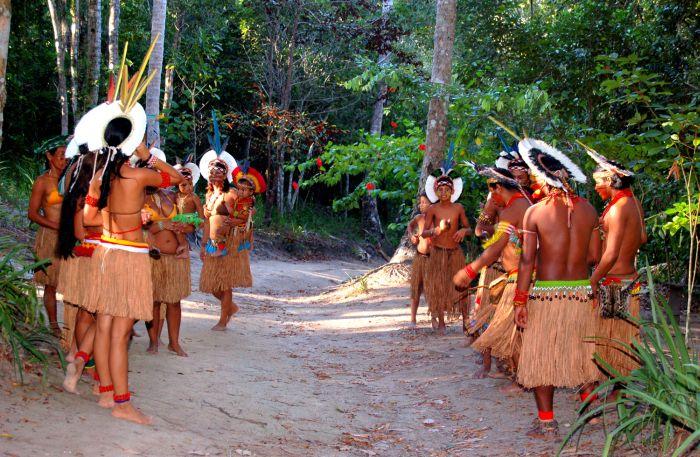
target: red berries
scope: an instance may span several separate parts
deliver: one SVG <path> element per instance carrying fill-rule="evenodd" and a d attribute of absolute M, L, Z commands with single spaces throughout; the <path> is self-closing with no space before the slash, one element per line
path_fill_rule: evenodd
<path fill-rule="evenodd" d="M 322 162 L 321 158 L 317 158 L 316 160 L 316 164 L 318 168 L 321 168 L 323 166 L 323 162 Z"/>

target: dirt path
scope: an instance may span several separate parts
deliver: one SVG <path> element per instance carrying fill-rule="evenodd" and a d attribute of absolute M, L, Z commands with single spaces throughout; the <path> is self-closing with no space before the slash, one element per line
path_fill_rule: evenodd
<path fill-rule="evenodd" d="M 530 394 L 504 396 L 497 390 L 505 381 L 492 379 L 474 380 L 468 376 L 477 369 L 475 353 L 464 346 L 456 324 L 445 337 L 433 336 L 423 307 L 418 331 L 406 329 L 408 292 L 407 285 L 360 284 L 354 289 L 321 294 L 324 289 L 370 268 L 365 264 L 341 262 L 304 262 L 257 260 L 253 264 L 256 287 L 234 295 L 242 310 L 227 333 L 210 332 L 218 314 L 213 298 L 194 293 L 183 307 L 183 344 L 191 357 L 182 359 L 163 350 L 156 356 L 146 355 L 147 337 L 136 338 L 130 351 L 130 379 L 135 403 L 155 419 L 152 428 L 117 421 L 95 404 L 87 383 L 81 383 L 81 397 L 62 392 L 58 369 L 50 374 L 48 385 L 11 386 L 5 372 L 0 401 L 0 451 L 7 456 L 49 455 L 102 456 L 226 456 L 249 455 L 272 456 L 430 456 L 553 455 L 556 445 L 522 438 L 533 417 L 534 403 Z M 559 391 L 554 401 L 562 429 L 573 420 L 576 405 L 571 392 Z M 591 455 L 590 442 L 602 443 L 601 431 L 584 435 L 579 455 Z"/>

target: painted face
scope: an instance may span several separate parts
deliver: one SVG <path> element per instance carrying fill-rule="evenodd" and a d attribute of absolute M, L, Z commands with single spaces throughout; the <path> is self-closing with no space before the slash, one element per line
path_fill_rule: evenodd
<path fill-rule="evenodd" d="M 422 195 L 419 199 L 419 203 L 418 207 L 421 214 L 425 214 L 425 213 L 430 205 L 431 204 L 428 198 Z"/>
<path fill-rule="evenodd" d="M 490 195 L 491 200 L 496 206 L 501 207 L 505 207 L 505 201 L 501 193 L 501 187 L 497 185 L 489 185 Z"/>
<path fill-rule="evenodd" d="M 453 189 L 448 185 L 441 185 L 436 189 L 436 193 L 440 201 L 450 201 L 451 197 L 453 193 Z"/>
<path fill-rule="evenodd" d="M 56 148 L 53 154 L 47 152 L 46 155 L 47 159 L 51 165 L 56 168 L 61 172 L 66 168 L 67 162 L 65 157 L 66 147 L 62 146 Z"/>
<path fill-rule="evenodd" d="M 241 198 L 246 198 L 252 196 L 254 192 L 254 188 L 252 184 L 244 179 L 240 179 L 237 184 L 238 194 Z"/>
<path fill-rule="evenodd" d="M 522 187 L 527 189 L 530 185 L 530 178 L 529 171 L 515 168 L 510 169 L 513 176 L 516 180 Z"/>
<path fill-rule="evenodd" d="M 226 173 L 223 168 L 224 167 L 218 166 L 212 166 L 210 169 L 210 182 L 215 183 L 222 183 L 226 177 Z"/>
<path fill-rule="evenodd" d="M 595 189 L 596 191 L 603 201 L 610 199 L 611 197 L 610 177 L 604 174 L 597 173 L 593 175 L 595 183 Z"/>

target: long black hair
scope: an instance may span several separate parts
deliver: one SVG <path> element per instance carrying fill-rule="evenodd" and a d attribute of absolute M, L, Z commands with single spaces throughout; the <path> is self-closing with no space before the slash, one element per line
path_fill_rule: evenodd
<path fill-rule="evenodd" d="M 67 259 L 72 255 L 72 251 L 77 241 L 75 234 L 74 219 L 76 212 L 83 209 L 79 205 L 87 195 L 93 174 L 93 170 L 98 169 L 104 166 L 107 159 L 107 155 L 88 152 L 86 144 L 79 147 L 80 154 L 66 168 L 70 170 L 70 184 L 67 190 L 65 190 L 60 217 L 58 234 L 57 255 L 62 258 Z"/>
<path fill-rule="evenodd" d="M 101 192 L 98 204 L 98 209 L 102 209 L 107 206 L 108 199 L 111 189 L 111 183 L 114 178 L 122 178 L 120 171 L 122 166 L 129 158 L 117 147 L 123 143 L 131 133 L 133 127 L 130 119 L 119 117 L 110 121 L 107 125 L 105 130 L 104 137 L 108 147 L 102 149 L 102 154 L 106 154 L 108 160 L 102 175 Z"/>

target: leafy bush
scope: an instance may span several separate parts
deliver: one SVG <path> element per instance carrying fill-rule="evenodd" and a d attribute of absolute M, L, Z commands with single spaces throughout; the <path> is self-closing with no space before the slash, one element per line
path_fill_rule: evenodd
<path fill-rule="evenodd" d="M 7 237 L 0 237 L 0 244 L 0 312 L 0 345 L 9 351 L 20 382 L 24 381 L 24 361 L 40 364 L 45 371 L 49 363 L 49 357 L 42 349 L 56 350 L 63 363 L 63 358 L 57 338 L 53 336 L 47 326 L 40 301 L 37 296 L 35 287 L 27 277 L 36 267 L 46 264 L 47 260 L 30 264 L 21 258 L 26 246 L 17 245 L 16 241 Z"/>
<path fill-rule="evenodd" d="M 597 388 L 594 393 L 603 394 L 609 389 L 622 386 L 616 399 L 586 411 L 588 405 L 582 405 L 579 418 L 566 438 L 562 447 L 595 416 L 603 414 L 604 418 L 614 410 L 617 414 L 613 429 L 607 431 L 603 457 L 611 455 L 617 442 L 633 443 L 639 441 L 647 445 L 659 445 L 662 455 L 682 456 L 700 441 L 700 367 L 697 353 L 687 348 L 681 330 L 668 305 L 663 299 L 656 296 L 650 271 L 648 275 L 652 310 L 652 322 L 641 322 L 641 338 L 626 349 L 641 362 L 641 366 L 625 377 L 597 355 L 596 360 L 613 376 Z"/>

